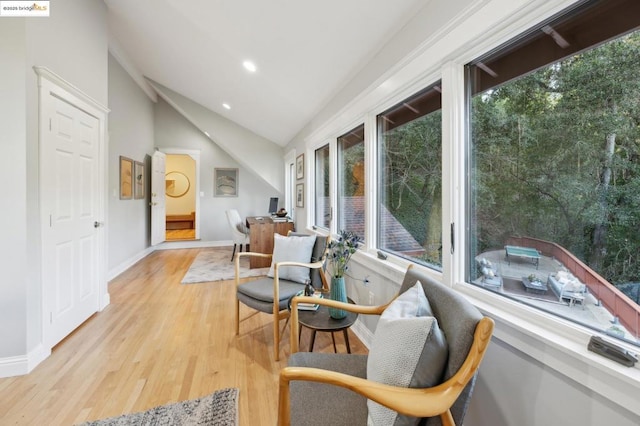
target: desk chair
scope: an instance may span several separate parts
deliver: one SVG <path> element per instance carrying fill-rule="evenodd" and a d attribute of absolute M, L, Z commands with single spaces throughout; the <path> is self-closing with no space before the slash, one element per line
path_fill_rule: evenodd
<path fill-rule="evenodd" d="M 246 249 L 246 245 L 249 244 L 249 231 L 237 210 L 231 209 L 226 211 L 227 219 L 232 232 L 233 242 L 234 242 L 232 255 L 231 260 L 232 262 L 235 256 L 236 246 L 239 245 L 239 251 L 242 252 L 242 247 L 244 243 Z"/>

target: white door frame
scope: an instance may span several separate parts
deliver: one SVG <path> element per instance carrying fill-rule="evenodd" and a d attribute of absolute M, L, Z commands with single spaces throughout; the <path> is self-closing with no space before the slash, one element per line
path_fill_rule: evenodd
<path fill-rule="evenodd" d="M 166 154 L 156 149 L 153 154 L 151 160 L 151 199 L 150 203 L 151 209 L 151 246 L 156 246 L 165 242 L 166 238 L 166 194 L 165 189 L 166 181 L 165 177 L 166 173 Z"/>
<path fill-rule="evenodd" d="M 49 100 L 52 95 L 97 118 L 99 122 L 99 130 L 98 141 L 99 145 L 98 178 L 98 187 L 96 221 L 98 226 L 97 233 L 97 252 L 98 310 L 103 310 L 110 302 L 106 277 L 107 254 L 106 245 L 106 226 L 105 222 L 107 207 L 107 145 L 108 141 L 107 126 L 107 120 L 109 109 L 45 67 L 34 66 L 34 70 L 38 76 L 39 96 L 39 135 L 48 133 L 49 125 L 45 108 L 49 108 Z M 42 343 L 47 354 L 51 352 L 51 346 L 46 335 L 49 307 L 49 302 L 42 297 L 41 305 L 42 311 Z M 42 189 L 40 189 L 40 213 L 41 223 L 47 223 L 49 215 L 42 207 Z M 40 168 L 47 159 L 43 157 L 43 150 L 40 148 L 39 159 Z M 44 176 L 40 173 L 39 189 L 45 187 L 43 182 Z M 41 294 L 45 294 L 43 277 L 41 277 Z M 42 259 L 40 259 L 41 265 L 40 269 L 42 272 Z"/>
<path fill-rule="evenodd" d="M 158 148 L 159 151 L 169 155 L 188 155 L 195 161 L 195 174 L 196 178 L 195 187 L 195 239 L 198 240 L 200 239 L 200 193 L 200 159 L 201 151 L 196 149 L 174 148 Z"/>

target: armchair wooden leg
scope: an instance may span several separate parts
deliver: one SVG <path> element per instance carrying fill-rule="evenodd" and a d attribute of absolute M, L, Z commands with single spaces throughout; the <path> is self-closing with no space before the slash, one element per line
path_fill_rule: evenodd
<path fill-rule="evenodd" d="M 233 262 L 235 255 L 236 247 L 236 243 L 234 243 L 233 247 L 232 256 L 230 261 Z M 242 251 L 240 245 L 240 252 Z"/>
<path fill-rule="evenodd" d="M 278 312 L 274 314 L 273 326 L 274 336 L 274 357 L 275 361 L 279 361 L 279 327 L 279 314 Z"/>
<path fill-rule="evenodd" d="M 239 324 L 240 320 L 239 305 L 239 301 L 236 297 L 235 304 L 235 334 L 238 335 L 239 335 Z"/>

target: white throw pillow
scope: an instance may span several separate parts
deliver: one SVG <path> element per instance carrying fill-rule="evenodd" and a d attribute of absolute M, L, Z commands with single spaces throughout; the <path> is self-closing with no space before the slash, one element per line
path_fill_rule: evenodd
<path fill-rule="evenodd" d="M 267 276 L 274 277 L 274 264 L 279 262 L 290 261 L 305 263 L 310 263 L 311 256 L 316 239 L 316 235 L 302 236 L 283 236 L 279 234 L 274 234 L 274 247 L 271 266 Z M 279 267 L 279 278 L 296 282 L 303 283 L 310 278 L 309 274 L 310 270 L 308 267 L 290 266 Z"/>
<path fill-rule="evenodd" d="M 367 361 L 367 378 L 376 382 L 405 387 L 428 387 L 440 384 L 448 358 L 448 348 L 442 332 L 439 328 L 423 289 L 422 285 L 419 281 L 396 299 L 382 313 L 375 331 Z M 396 412 L 368 399 L 368 425 L 392 425 L 417 424 L 419 419 L 400 415 Z"/>

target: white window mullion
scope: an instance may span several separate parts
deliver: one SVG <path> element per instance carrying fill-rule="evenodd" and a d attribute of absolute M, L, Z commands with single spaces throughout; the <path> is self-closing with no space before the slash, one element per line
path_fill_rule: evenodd
<path fill-rule="evenodd" d="M 466 180 L 466 129 L 465 104 L 464 66 L 453 62 L 447 62 L 442 69 L 442 205 L 443 282 L 449 285 L 465 280 L 465 269 L 467 225 L 465 192 Z M 454 238 L 453 243 L 455 249 L 452 254 L 451 224 L 454 224 Z"/>
<path fill-rule="evenodd" d="M 377 149 L 376 143 L 377 127 L 376 115 L 372 113 L 366 116 L 364 133 L 365 141 L 365 187 L 367 188 L 365 200 L 365 243 L 368 250 L 374 250 L 377 246 L 377 211 L 378 183 L 377 178 L 378 174 Z"/>
<path fill-rule="evenodd" d="M 333 137 L 329 144 L 329 184 L 330 214 L 329 229 L 331 234 L 335 235 L 338 233 L 337 224 L 338 190 L 338 168 L 337 139 Z"/>

